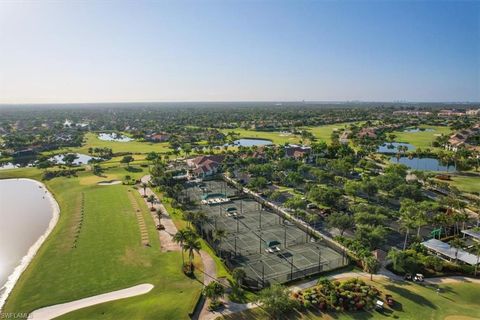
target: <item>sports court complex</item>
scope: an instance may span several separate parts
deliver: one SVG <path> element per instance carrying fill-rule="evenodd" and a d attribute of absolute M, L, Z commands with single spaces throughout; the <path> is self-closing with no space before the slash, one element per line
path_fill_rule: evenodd
<path fill-rule="evenodd" d="M 310 235 L 269 208 L 262 207 L 260 203 L 247 197 L 222 180 L 204 181 L 204 182 L 187 188 L 187 194 L 189 198 L 197 203 L 196 210 L 205 212 L 207 218 L 200 227 L 203 236 L 216 250 L 218 255 L 225 259 L 227 266 L 232 269 L 239 267 L 243 268 L 247 276 L 244 284 L 253 288 L 261 288 L 273 283 L 283 283 L 298 279 L 344 266 L 349 262 L 343 255 L 327 245 L 327 243 Z M 216 240 L 218 232 L 214 230 L 225 230 L 224 235 L 221 240 Z"/>

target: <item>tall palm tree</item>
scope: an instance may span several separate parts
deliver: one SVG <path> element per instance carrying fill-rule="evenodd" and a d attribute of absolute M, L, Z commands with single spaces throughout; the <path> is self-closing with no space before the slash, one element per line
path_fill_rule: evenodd
<path fill-rule="evenodd" d="M 148 200 L 146 201 L 151 203 L 151 208 L 153 209 L 154 202 L 156 201 L 156 197 L 154 195 L 150 195 L 147 199 Z"/>
<path fill-rule="evenodd" d="M 403 248 L 405 251 L 407 243 L 409 234 L 411 229 L 413 229 L 416 225 L 416 219 L 418 215 L 418 209 L 415 202 L 409 199 L 406 199 L 401 202 L 400 217 L 400 223 L 402 227 L 405 231 L 405 238 Z"/>
<path fill-rule="evenodd" d="M 215 247 L 216 251 L 220 246 L 222 241 L 226 238 L 227 234 L 228 233 L 224 230 L 220 229 L 215 229 L 213 236 L 214 243 L 216 244 Z"/>
<path fill-rule="evenodd" d="M 480 262 L 480 243 L 477 242 L 473 244 L 473 249 L 477 256 L 477 260 L 475 265 L 474 276 L 477 276 L 478 266 Z"/>
<path fill-rule="evenodd" d="M 198 226 L 200 225 L 208 219 L 208 218 L 205 212 L 201 211 L 196 211 L 198 212 L 194 212 L 192 219 L 193 224 L 197 225 Z"/>
<path fill-rule="evenodd" d="M 146 184 L 148 183 L 142 182 L 141 184 L 141 188 L 142 187 L 144 192 L 143 195 L 145 198 L 146 196 L 146 189 L 148 185 Z"/>
<path fill-rule="evenodd" d="M 162 211 L 159 209 L 157 209 L 156 212 L 159 222 L 160 226 L 161 225 Z"/>
<path fill-rule="evenodd" d="M 192 231 L 188 229 L 184 229 L 177 231 L 177 232 L 173 237 L 173 241 L 179 244 L 182 248 L 182 266 L 185 264 L 184 255 L 183 245 L 191 235 Z"/>
<path fill-rule="evenodd" d="M 195 252 L 199 253 L 199 252 L 201 248 L 201 244 L 199 240 L 197 235 L 193 233 L 191 233 L 187 238 L 183 245 L 183 250 L 188 252 L 190 270 L 193 270 L 193 261 Z"/>

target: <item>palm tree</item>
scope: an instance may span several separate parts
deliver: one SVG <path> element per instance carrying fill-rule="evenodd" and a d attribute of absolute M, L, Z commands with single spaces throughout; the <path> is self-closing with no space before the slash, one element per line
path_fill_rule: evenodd
<path fill-rule="evenodd" d="M 214 233 L 213 234 L 213 238 L 215 245 L 216 243 L 215 248 L 217 250 L 219 248 L 222 241 L 222 240 L 226 238 L 227 234 L 228 233 L 224 230 L 220 229 L 215 229 Z"/>
<path fill-rule="evenodd" d="M 148 185 L 146 184 L 148 183 L 142 182 L 141 184 L 141 188 L 142 187 L 144 192 L 143 196 L 146 197 L 146 189 Z"/>
<path fill-rule="evenodd" d="M 395 248 L 391 248 L 388 253 L 387 256 L 388 259 L 392 262 L 393 268 L 396 272 L 397 271 L 402 263 L 403 253 L 399 250 Z"/>
<path fill-rule="evenodd" d="M 215 306 L 218 300 L 218 299 L 224 295 L 225 291 L 224 287 L 218 282 L 217 281 L 213 281 L 208 284 L 208 285 L 204 287 L 203 292 L 204 295 L 212 301 L 211 305 Z"/>
<path fill-rule="evenodd" d="M 473 249 L 477 256 L 477 260 L 475 265 L 474 276 L 477 276 L 478 266 L 480 262 L 480 243 L 477 242 L 473 244 Z"/>
<path fill-rule="evenodd" d="M 184 253 L 183 246 L 184 244 L 190 236 L 192 232 L 191 230 L 187 229 L 183 229 L 178 231 L 177 232 L 173 237 L 173 241 L 179 244 L 182 248 L 182 266 L 185 265 L 184 257 Z"/>
<path fill-rule="evenodd" d="M 402 227 L 405 231 L 405 242 L 404 240 L 403 250 L 405 250 L 407 243 L 410 230 L 416 226 L 416 221 L 417 215 L 418 210 L 415 202 L 409 199 L 406 199 L 401 202 L 401 207 L 400 212 L 401 214 L 400 219 L 400 223 Z"/>
<path fill-rule="evenodd" d="M 450 242 L 450 245 L 457 250 L 455 250 L 455 261 L 456 263 L 458 259 L 458 255 L 459 249 L 461 249 L 463 245 L 463 241 L 460 239 L 458 238 L 456 238 Z"/>
<path fill-rule="evenodd" d="M 201 244 L 199 240 L 197 235 L 194 233 L 192 231 L 183 244 L 183 249 L 184 251 L 188 251 L 189 262 L 190 270 L 193 270 L 193 261 L 195 252 L 199 253 L 199 252 L 201 248 Z"/>
<path fill-rule="evenodd" d="M 156 212 L 158 218 L 159 224 L 160 225 L 161 225 L 162 211 L 159 209 L 157 209 Z"/>
<path fill-rule="evenodd" d="M 150 195 L 149 197 L 148 195 L 147 202 L 150 202 L 151 203 L 151 207 L 153 210 L 154 201 L 155 203 L 156 199 L 154 195 Z"/>
<path fill-rule="evenodd" d="M 195 213 L 191 211 L 184 211 L 183 213 L 183 217 L 187 222 L 187 226 L 190 227 L 191 227 L 192 222 L 194 218 Z"/>
<path fill-rule="evenodd" d="M 205 212 L 201 211 L 196 211 L 198 212 L 194 212 L 192 219 L 193 224 L 197 225 L 198 226 L 207 220 L 208 218 Z"/>
<path fill-rule="evenodd" d="M 236 267 L 232 272 L 232 276 L 236 283 L 240 286 L 242 285 L 242 283 L 246 276 L 246 273 L 244 269 Z"/>

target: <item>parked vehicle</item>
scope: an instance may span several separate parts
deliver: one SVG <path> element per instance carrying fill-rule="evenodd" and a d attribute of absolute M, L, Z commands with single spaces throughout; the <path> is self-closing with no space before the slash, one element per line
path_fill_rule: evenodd
<path fill-rule="evenodd" d="M 385 299 L 386 297 L 386 301 L 388 305 L 388 306 L 392 307 L 395 303 L 394 299 L 393 299 L 392 295 L 388 294 L 386 294 Z"/>
<path fill-rule="evenodd" d="M 416 282 L 424 282 L 424 278 L 423 274 L 416 274 L 413 280 Z"/>

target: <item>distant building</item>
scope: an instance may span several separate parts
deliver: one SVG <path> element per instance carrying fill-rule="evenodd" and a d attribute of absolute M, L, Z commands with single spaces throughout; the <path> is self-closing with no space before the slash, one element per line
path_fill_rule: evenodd
<path fill-rule="evenodd" d="M 444 109 L 446 110 L 441 110 L 438 114 L 439 117 L 443 117 L 460 116 L 465 116 L 466 114 L 466 113 L 452 109 Z"/>
<path fill-rule="evenodd" d="M 480 108 L 476 109 L 471 109 L 466 111 L 466 114 L 470 116 L 475 116 L 480 114 Z"/>
<path fill-rule="evenodd" d="M 147 138 L 147 140 L 154 142 L 165 142 L 169 140 L 171 136 L 169 135 L 171 134 L 163 133 L 154 133 L 156 134 L 149 135 Z"/>
<path fill-rule="evenodd" d="M 303 160 L 307 162 L 311 162 L 313 160 L 313 156 L 311 147 L 300 145 L 291 144 L 286 146 L 285 147 L 285 157 L 288 158 L 293 158 L 297 160 Z"/>
<path fill-rule="evenodd" d="M 393 115 L 409 115 L 422 116 L 431 115 L 431 112 L 426 111 L 422 111 L 406 110 L 401 110 L 399 111 L 395 111 L 394 110 Z"/>
<path fill-rule="evenodd" d="M 360 138 L 370 138 L 374 139 L 377 138 L 376 129 L 377 128 L 372 128 L 368 127 L 370 128 L 363 128 L 359 131 L 358 136 Z"/>
<path fill-rule="evenodd" d="M 449 139 L 447 144 L 446 149 L 456 152 L 460 147 L 464 147 L 468 149 L 478 149 L 478 147 L 476 146 L 469 145 L 467 142 L 468 139 L 473 136 L 480 135 L 480 124 L 477 124 L 472 127 L 468 129 L 464 129 L 457 132 L 451 135 Z"/>
<path fill-rule="evenodd" d="M 199 156 L 192 159 L 187 159 L 187 164 L 191 169 L 191 176 L 198 178 L 203 178 L 214 175 L 220 170 L 221 164 L 225 157 L 224 155 L 206 155 L 202 156 Z"/>
<path fill-rule="evenodd" d="M 339 142 L 343 144 L 348 144 L 349 142 L 349 138 L 352 132 L 349 130 L 347 130 L 343 132 L 339 138 Z"/>

